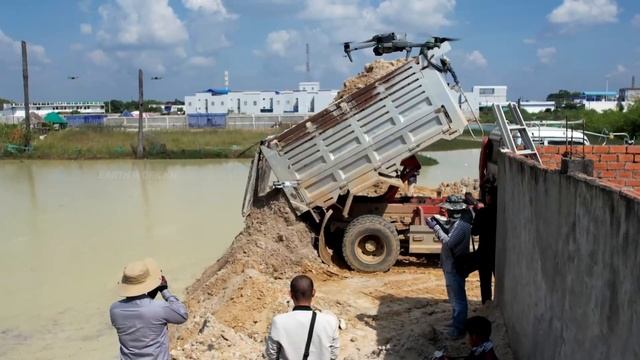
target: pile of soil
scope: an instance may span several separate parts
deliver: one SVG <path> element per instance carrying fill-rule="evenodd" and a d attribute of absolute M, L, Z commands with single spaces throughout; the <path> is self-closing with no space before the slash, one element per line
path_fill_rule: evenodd
<path fill-rule="evenodd" d="M 444 182 L 440 184 L 437 188 L 437 192 L 442 196 L 455 195 L 463 195 L 467 192 L 471 192 L 476 197 L 478 197 L 479 191 L 479 179 L 465 178 L 459 181 L 453 182 Z"/>
<path fill-rule="evenodd" d="M 365 65 L 364 70 L 355 76 L 346 80 L 343 84 L 343 86 L 336 96 L 335 101 L 339 100 L 366 86 L 382 76 L 406 63 L 409 60 L 403 59 L 399 59 L 391 61 L 381 60 L 376 60 L 371 63 Z"/>

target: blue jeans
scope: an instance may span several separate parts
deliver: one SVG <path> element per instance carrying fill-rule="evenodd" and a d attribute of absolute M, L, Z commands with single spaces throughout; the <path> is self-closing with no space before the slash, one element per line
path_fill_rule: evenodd
<path fill-rule="evenodd" d="M 464 335 L 464 327 L 467 316 L 468 307 L 465 286 L 465 279 L 456 273 L 454 272 L 444 272 L 447 291 L 449 301 L 452 306 L 453 329 L 456 335 Z"/>

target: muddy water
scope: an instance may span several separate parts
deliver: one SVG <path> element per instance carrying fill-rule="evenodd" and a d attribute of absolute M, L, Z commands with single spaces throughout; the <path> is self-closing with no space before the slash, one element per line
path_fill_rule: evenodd
<path fill-rule="evenodd" d="M 249 161 L 208 160 L 204 161 L 56 161 L 0 162 L 0 317 L 0 359 L 117 359 L 117 338 L 110 324 L 107 311 L 111 302 L 117 300 L 115 288 L 123 263 L 150 255 L 159 261 L 173 290 L 179 294 L 209 265 L 221 255 L 241 228 L 240 205 L 249 166 Z M 420 185 L 435 186 L 441 182 L 476 176 L 479 150 L 425 153 L 441 162 L 437 166 L 423 168 L 419 180 Z"/>
<path fill-rule="evenodd" d="M 156 258 L 167 276 L 170 287 L 178 294 L 223 253 L 242 226 L 240 204 L 248 167 L 247 161 L 34 161 L 24 162 L 2 161 L 0 165 L 0 341 L 0 359 L 117 359 L 117 340 L 108 318 L 108 307 L 117 297 L 114 290 L 124 263 L 148 256 Z"/>
<path fill-rule="evenodd" d="M 477 178 L 479 173 L 479 161 L 480 149 L 470 149 L 466 150 L 443 151 L 435 152 L 425 152 L 421 154 L 437 159 L 439 164 L 435 166 L 423 167 L 418 178 L 418 184 L 430 187 L 437 187 L 440 183 L 457 181 L 465 177 Z"/>

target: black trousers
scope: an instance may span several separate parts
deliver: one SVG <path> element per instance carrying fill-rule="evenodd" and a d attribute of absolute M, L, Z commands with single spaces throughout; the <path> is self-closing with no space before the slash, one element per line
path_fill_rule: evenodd
<path fill-rule="evenodd" d="M 492 279 L 495 275 L 495 257 L 490 254 L 483 254 L 482 251 L 479 255 L 479 262 L 478 267 L 480 283 L 481 297 L 482 302 L 484 305 L 487 301 L 491 301 L 493 293 L 492 290 Z"/>

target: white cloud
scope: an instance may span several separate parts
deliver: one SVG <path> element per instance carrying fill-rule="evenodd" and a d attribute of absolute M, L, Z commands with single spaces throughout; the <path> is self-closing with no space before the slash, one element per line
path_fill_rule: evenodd
<path fill-rule="evenodd" d="M 523 38 L 523 43 L 529 45 L 536 44 L 537 42 L 537 40 L 532 38 L 525 38 L 524 40 Z"/>
<path fill-rule="evenodd" d="M 278 30 L 268 34 L 265 41 L 266 52 L 272 54 L 283 57 L 285 57 L 289 51 L 291 47 L 300 44 L 300 37 L 298 32 L 294 30 Z"/>
<path fill-rule="evenodd" d="M 552 11 L 547 17 L 550 22 L 555 24 L 574 25 L 584 25 L 616 22 L 619 10 L 616 0 L 563 0 L 563 3 Z"/>
<path fill-rule="evenodd" d="M 557 54 L 557 49 L 554 47 L 548 47 L 546 48 L 541 48 L 537 50 L 537 55 L 539 59 L 540 62 L 544 64 L 549 64 L 553 62 L 556 54 Z"/>
<path fill-rule="evenodd" d="M 453 24 L 448 17 L 454 10 L 456 4 L 456 0 L 383 0 L 375 11 L 378 17 L 384 22 L 394 24 L 398 23 L 411 29 L 416 28 L 427 28 L 436 29 Z"/>
<path fill-rule="evenodd" d="M 640 14 L 636 14 L 632 19 L 631 22 L 634 27 L 640 28 Z"/>
<path fill-rule="evenodd" d="M 479 51 L 475 50 L 470 53 L 466 55 L 466 63 L 474 67 L 476 67 L 483 68 L 488 66 L 488 63 L 486 59 L 483 54 Z"/>
<path fill-rule="evenodd" d="M 188 40 L 188 34 L 182 22 L 177 16 L 169 4 L 167 0 L 115 0 L 99 7 L 98 11 L 102 20 L 101 28 L 97 33 L 97 38 L 103 46 L 116 47 L 160 47 L 179 44 Z"/>
<path fill-rule="evenodd" d="M 215 59 L 214 59 L 210 57 L 197 56 L 193 56 L 195 57 L 191 57 L 187 63 L 189 64 L 187 65 L 197 66 L 210 67 L 215 65 Z"/>
<path fill-rule="evenodd" d="M 215 14 L 222 18 L 236 18 L 238 15 L 229 13 L 221 0 L 182 0 L 183 5 L 188 9 L 194 11 L 200 12 L 201 11 L 210 14 Z"/>
<path fill-rule="evenodd" d="M 618 64 L 615 69 L 605 76 L 608 78 L 614 77 L 620 75 L 621 75 L 627 72 L 627 68 L 624 65 Z"/>
<path fill-rule="evenodd" d="M 88 35 L 92 34 L 93 30 L 92 25 L 87 23 L 83 23 L 81 24 L 80 25 L 80 32 L 83 34 Z"/>
<path fill-rule="evenodd" d="M 90 12 L 92 0 L 81 0 L 79 1 L 78 2 L 78 6 L 81 11 L 86 13 Z"/>
<path fill-rule="evenodd" d="M 330 19 L 332 20 L 357 17 L 360 13 L 357 0 L 307 0 L 305 8 L 299 16 L 303 18 L 313 20 L 326 20 Z"/>
<path fill-rule="evenodd" d="M 324 30 L 335 40 L 341 41 L 350 40 L 362 40 L 376 32 L 396 31 L 400 30 L 404 32 L 421 34 L 436 31 L 443 27 L 452 25 L 453 21 L 449 17 L 455 8 L 456 0 L 382 0 L 378 4 L 366 1 L 350 0 L 306 0 L 304 9 L 298 16 L 304 19 L 317 21 Z M 402 24 L 402 28 L 398 30 L 398 24 Z"/>
<path fill-rule="evenodd" d="M 0 62 L 17 63 L 21 63 L 21 45 L 20 41 L 15 40 L 5 34 L 0 29 Z M 29 61 L 37 63 L 50 63 L 51 61 L 46 54 L 45 48 L 41 45 L 28 43 L 27 46 Z"/>
<path fill-rule="evenodd" d="M 97 49 L 87 53 L 86 57 L 92 62 L 96 65 L 103 66 L 110 65 L 111 61 L 105 52 L 99 49 Z"/>

